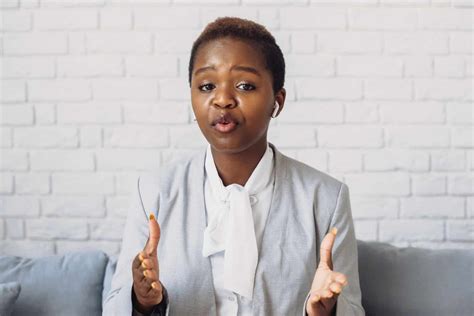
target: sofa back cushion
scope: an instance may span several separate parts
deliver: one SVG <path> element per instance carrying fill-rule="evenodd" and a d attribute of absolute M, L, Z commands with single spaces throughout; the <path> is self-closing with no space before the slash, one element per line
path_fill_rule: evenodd
<path fill-rule="evenodd" d="M 85 251 L 35 258 L 26 258 L 14 256 L 0 256 L 0 283 L 18 281 L 21 285 L 21 292 L 13 308 L 12 315 L 85 315 L 92 316 L 102 314 L 102 301 L 103 281 L 108 258 L 106 254 L 98 251 Z"/>
<path fill-rule="evenodd" d="M 474 253 L 473 249 L 429 249 L 409 247 L 403 248 L 396 247 L 386 243 L 362 241 L 358 240 L 358 252 L 359 272 L 363 306 L 367 316 L 374 315 L 472 315 L 474 308 L 474 289 L 473 285 Z"/>

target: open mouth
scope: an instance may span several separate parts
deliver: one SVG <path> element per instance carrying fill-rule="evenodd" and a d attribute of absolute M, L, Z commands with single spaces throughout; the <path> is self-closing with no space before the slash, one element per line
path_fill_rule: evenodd
<path fill-rule="evenodd" d="M 231 132 L 236 129 L 237 125 L 238 125 L 236 122 L 232 121 L 227 122 L 227 121 L 225 122 L 220 122 L 214 125 L 214 128 L 218 131 L 222 133 L 227 133 Z"/>

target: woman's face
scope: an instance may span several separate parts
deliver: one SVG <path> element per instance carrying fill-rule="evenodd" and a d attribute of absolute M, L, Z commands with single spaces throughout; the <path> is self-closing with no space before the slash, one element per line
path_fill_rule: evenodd
<path fill-rule="evenodd" d="M 249 43 L 241 40 L 228 37 L 224 37 L 207 43 L 200 47 L 195 57 L 194 67 L 192 71 L 191 90 L 192 107 L 200 129 L 207 140 L 215 150 L 223 152 L 234 153 L 242 151 L 263 140 L 266 145 L 267 131 L 276 100 L 280 105 L 279 113 L 283 107 L 285 96 L 284 88 L 274 96 L 272 85 L 272 75 L 265 67 L 265 62 L 259 51 Z"/>

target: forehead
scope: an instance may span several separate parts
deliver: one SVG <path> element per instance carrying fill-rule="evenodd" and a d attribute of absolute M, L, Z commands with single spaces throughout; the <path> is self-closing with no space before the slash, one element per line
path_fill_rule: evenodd
<path fill-rule="evenodd" d="M 195 63 L 194 69 L 204 66 L 211 65 L 222 66 L 238 64 L 244 64 L 255 68 L 262 72 L 265 70 L 265 60 L 257 46 L 250 41 L 229 37 L 218 38 L 204 44 L 199 48 L 195 58 L 194 65 Z"/>

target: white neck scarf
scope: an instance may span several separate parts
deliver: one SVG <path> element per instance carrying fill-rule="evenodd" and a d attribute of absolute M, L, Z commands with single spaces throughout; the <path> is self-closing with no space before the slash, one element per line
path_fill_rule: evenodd
<path fill-rule="evenodd" d="M 228 207 L 222 208 L 210 221 L 204 232 L 203 256 L 206 257 L 225 249 L 224 262 L 224 282 L 225 288 L 248 298 L 252 300 L 255 272 L 258 260 L 258 248 L 250 199 L 256 195 L 273 182 L 273 152 L 268 143 L 266 151 L 244 186 L 237 184 L 231 184 L 225 187 L 217 171 L 209 144 L 206 154 L 206 174 L 209 178 L 212 193 L 216 199 L 226 203 Z"/>

